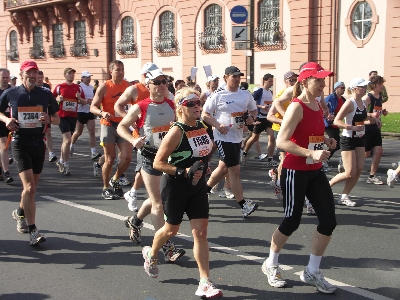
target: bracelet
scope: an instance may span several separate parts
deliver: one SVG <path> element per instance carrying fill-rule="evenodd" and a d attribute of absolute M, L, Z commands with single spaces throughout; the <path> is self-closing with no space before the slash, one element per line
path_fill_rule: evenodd
<path fill-rule="evenodd" d="M 183 178 L 184 176 L 185 170 L 186 169 L 177 167 L 175 171 L 175 178 Z"/>

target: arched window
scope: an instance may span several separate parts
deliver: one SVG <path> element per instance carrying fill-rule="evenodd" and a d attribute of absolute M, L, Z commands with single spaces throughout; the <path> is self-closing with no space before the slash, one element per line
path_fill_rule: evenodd
<path fill-rule="evenodd" d="M 216 4 L 212 4 L 205 9 L 205 20 L 204 24 L 205 28 L 213 27 L 222 32 L 222 7 Z"/>
<path fill-rule="evenodd" d="M 116 50 L 119 55 L 121 55 L 128 56 L 126 55 L 132 56 L 136 55 L 136 47 L 134 39 L 134 20 L 132 17 L 128 16 L 122 19 L 121 24 L 121 40 L 117 41 Z"/>
<path fill-rule="evenodd" d="M 258 26 L 255 32 L 255 42 L 258 47 L 265 48 L 265 50 L 270 50 L 274 49 L 281 44 L 280 21 L 280 0 L 263 0 L 258 2 Z"/>
<path fill-rule="evenodd" d="M 223 22 L 222 13 L 222 6 L 215 4 L 211 4 L 205 8 L 204 15 L 204 32 L 200 33 L 199 41 L 199 45 L 202 50 L 214 52 L 223 52 L 225 49 L 225 38 L 223 34 L 222 26 Z"/>
<path fill-rule="evenodd" d="M 134 38 L 134 29 L 133 18 L 129 16 L 122 19 L 122 39 L 129 39 L 133 40 Z"/>
<path fill-rule="evenodd" d="M 372 23 L 372 11 L 370 5 L 365 1 L 358 3 L 353 12 L 352 17 L 352 31 L 355 37 L 359 40 L 364 40 L 368 35 L 371 29 Z"/>
<path fill-rule="evenodd" d="M 160 14 L 159 21 L 159 37 L 155 38 L 155 47 L 156 52 L 161 53 L 175 53 L 177 49 L 177 42 L 175 38 L 175 16 L 173 12 L 169 11 L 165 11 Z"/>
<path fill-rule="evenodd" d="M 7 52 L 7 58 L 11 61 L 16 61 L 19 59 L 18 48 L 18 41 L 17 32 L 14 30 L 12 30 L 9 35 L 9 49 Z"/>

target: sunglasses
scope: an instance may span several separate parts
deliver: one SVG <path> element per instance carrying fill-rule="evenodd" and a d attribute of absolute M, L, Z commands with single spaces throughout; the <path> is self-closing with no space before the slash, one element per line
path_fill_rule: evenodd
<path fill-rule="evenodd" d="M 338 87 L 341 89 L 345 89 L 345 87 Z"/>
<path fill-rule="evenodd" d="M 296 79 L 288 79 L 289 82 L 296 82 L 298 80 Z"/>
<path fill-rule="evenodd" d="M 167 80 L 163 79 L 161 80 L 152 80 L 152 83 L 157 86 L 161 84 L 165 84 L 163 85 L 167 84 Z"/>
<path fill-rule="evenodd" d="M 193 101 L 185 101 L 180 105 L 184 106 L 189 107 L 199 106 L 201 105 L 201 101 L 199 100 L 195 100 Z"/>

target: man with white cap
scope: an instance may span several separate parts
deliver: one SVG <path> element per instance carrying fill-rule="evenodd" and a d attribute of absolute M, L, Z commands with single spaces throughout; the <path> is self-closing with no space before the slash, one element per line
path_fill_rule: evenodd
<path fill-rule="evenodd" d="M 217 90 L 219 83 L 219 78 L 217 75 L 213 74 L 207 77 L 207 84 L 206 82 L 207 90 L 203 93 L 201 94 L 200 99 L 203 105 L 208 97 L 215 91 Z"/>
<path fill-rule="evenodd" d="M 132 106 L 117 128 L 117 132 L 139 150 L 137 154 L 137 166 L 135 171 L 141 173 L 149 198 L 145 200 L 138 213 L 134 216 L 124 218 L 125 225 L 129 230 L 129 235 L 131 240 L 136 243 L 141 243 L 141 230 L 144 218 L 150 213 L 153 225 L 156 231 L 164 226 L 164 211 L 161 196 L 160 185 L 162 172 L 153 168 L 153 162 L 159 146 L 162 140 L 170 128 L 170 123 L 175 120 L 175 109 L 173 101 L 166 98 L 167 82 L 166 77 L 162 71 L 158 69 L 147 70 L 145 81 L 146 87 L 149 91 L 150 96 Z M 166 261 L 174 261 L 185 254 L 185 250 L 175 248 L 174 244 L 168 240 L 162 247 Z M 129 128 L 136 123 L 140 135 L 136 136 L 132 135 Z"/>
<path fill-rule="evenodd" d="M 94 87 L 90 83 L 92 74 L 88 71 L 83 71 L 81 77 L 81 83 L 79 84 L 83 90 L 84 94 L 85 94 L 86 104 L 78 104 L 78 116 L 76 124 L 76 129 L 74 132 L 71 140 L 70 153 L 71 157 L 73 155 L 74 147 L 75 143 L 81 135 L 83 131 L 84 125 L 86 124 L 89 135 L 89 143 L 91 150 L 91 159 L 94 160 L 98 159 L 101 155 L 96 150 L 95 124 L 96 116 L 90 112 L 90 105 L 93 99 L 94 95 L 93 91 Z"/>

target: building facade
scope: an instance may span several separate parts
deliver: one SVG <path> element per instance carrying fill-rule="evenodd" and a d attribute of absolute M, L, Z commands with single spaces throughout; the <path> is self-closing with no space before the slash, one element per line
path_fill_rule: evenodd
<path fill-rule="evenodd" d="M 110 60 L 119 59 L 125 63 L 126 79 L 131 80 L 140 79 L 140 69 L 143 64 L 150 61 L 154 62 L 166 73 L 177 79 L 184 79 L 190 75 L 193 67 L 197 68 L 196 80 L 204 89 L 206 78 L 203 66 L 211 66 L 212 73 L 222 76 L 226 66 L 237 65 L 245 74 L 245 79 L 250 83 L 260 84 L 263 74 L 268 73 L 275 75 L 275 92 L 283 88 L 283 74 L 289 70 L 297 71 L 301 63 L 308 61 L 317 61 L 325 68 L 335 71 L 335 76 L 327 81 L 326 94 L 331 92 L 334 82 L 338 80 L 348 83 L 355 77 L 368 78 L 368 73 L 373 70 L 385 77 L 389 100 L 385 106 L 390 111 L 400 111 L 400 82 L 397 78 L 400 64 L 400 1 L 396 0 L 197 0 L 159 0 L 155 1 L 133 0 L 6 0 L 0 10 L 0 24 L 3 34 L 0 38 L 0 66 L 10 69 L 12 75 L 18 75 L 20 62 L 26 59 L 35 59 L 40 67 L 53 83 L 63 82 L 63 71 L 65 67 L 74 67 L 78 73 L 87 69 L 101 82 L 109 78 L 107 67 Z M 244 24 L 236 24 L 231 21 L 230 12 L 237 5 L 245 6 L 250 14 Z M 245 26 L 246 42 L 238 33 L 244 28 L 238 28 L 233 35 L 234 26 Z"/>

